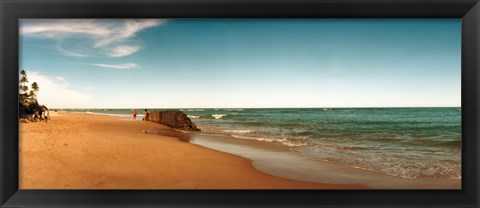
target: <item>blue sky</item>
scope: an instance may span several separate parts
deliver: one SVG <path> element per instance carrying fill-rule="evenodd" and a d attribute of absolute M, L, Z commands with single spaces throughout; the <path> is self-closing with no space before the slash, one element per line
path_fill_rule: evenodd
<path fill-rule="evenodd" d="M 22 20 L 20 28 L 21 40 L 20 65 L 29 75 L 31 82 L 37 81 L 40 87 L 38 101 L 52 108 L 219 108 L 278 107 L 409 107 L 460 106 L 461 60 L 461 23 L 460 19 L 305 19 L 200 19 L 72 20 Z"/>

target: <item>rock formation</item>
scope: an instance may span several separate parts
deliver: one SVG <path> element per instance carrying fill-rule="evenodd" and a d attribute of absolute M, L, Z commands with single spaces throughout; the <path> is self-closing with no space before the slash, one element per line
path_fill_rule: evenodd
<path fill-rule="evenodd" d="M 186 114 L 180 111 L 176 110 L 168 110 L 164 111 L 155 111 L 149 112 L 146 118 L 146 121 L 150 121 L 165 125 L 171 127 L 175 129 L 186 131 L 200 131 L 192 121 L 188 118 Z"/>

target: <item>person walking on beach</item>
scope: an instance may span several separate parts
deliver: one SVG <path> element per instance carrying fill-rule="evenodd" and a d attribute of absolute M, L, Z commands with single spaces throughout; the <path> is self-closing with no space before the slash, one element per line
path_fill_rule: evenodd
<path fill-rule="evenodd" d="M 143 121 L 146 121 L 148 114 L 147 108 L 146 110 L 145 108 L 144 113 Z"/>
<path fill-rule="evenodd" d="M 136 116 L 137 114 L 136 109 L 133 109 L 133 120 L 136 120 Z"/>
<path fill-rule="evenodd" d="M 44 116 L 45 122 L 48 124 L 49 111 L 48 108 L 45 107 Z"/>

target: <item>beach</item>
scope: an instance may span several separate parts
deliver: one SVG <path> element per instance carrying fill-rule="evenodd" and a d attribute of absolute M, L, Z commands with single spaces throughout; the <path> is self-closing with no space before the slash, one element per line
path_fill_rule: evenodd
<path fill-rule="evenodd" d="M 429 178 L 408 179 L 303 157 L 291 151 L 291 147 L 278 142 L 263 142 L 252 140 L 238 139 L 220 134 L 197 133 L 193 134 L 185 134 L 160 124 L 138 120 L 134 121 L 124 116 L 102 115 L 74 112 L 52 112 L 49 122 L 20 123 L 20 189 L 27 189 L 461 189 L 461 179 Z"/>
<path fill-rule="evenodd" d="M 210 149 L 194 144 L 182 141 L 174 137 L 143 133 L 148 129 L 162 129 L 166 131 L 171 131 L 168 127 L 151 122 L 126 120 L 113 116 L 92 115 L 81 113 L 51 111 L 51 118 L 48 122 L 20 123 L 19 160 L 19 181 L 20 189 L 364 189 L 369 187 L 363 184 L 338 184 L 311 182 L 289 179 L 265 173 L 255 168 L 250 159 Z"/>

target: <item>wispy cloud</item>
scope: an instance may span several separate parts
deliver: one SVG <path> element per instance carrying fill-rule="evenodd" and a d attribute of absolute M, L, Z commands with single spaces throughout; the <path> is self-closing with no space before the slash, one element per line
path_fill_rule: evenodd
<path fill-rule="evenodd" d="M 51 39 L 56 41 L 55 48 L 61 53 L 66 56 L 82 57 L 87 56 L 102 56 L 119 57 L 131 55 L 141 49 L 141 45 L 139 41 L 134 39 L 137 33 L 143 30 L 166 23 L 166 20 L 156 19 L 143 19 L 127 20 L 105 19 L 98 20 L 88 19 L 59 19 L 55 20 L 39 19 L 32 19 L 21 21 L 20 34 L 25 37 L 44 39 Z"/>
<path fill-rule="evenodd" d="M 113 57 L 118 57 L 127 56 L 132 54 L 140 50 L 140 46 L 133 46 L 121 45 L 116 47 L 111 50 L 110 55 Z"/>
<path fill-rule="evenodd" d="M 128 63 L 124 64 L 91 64 L 91 65 L 100 67 L 116 69 L 130 69 L 137 68 L 138 66 L 137 64 L 133 63 Z"/>

